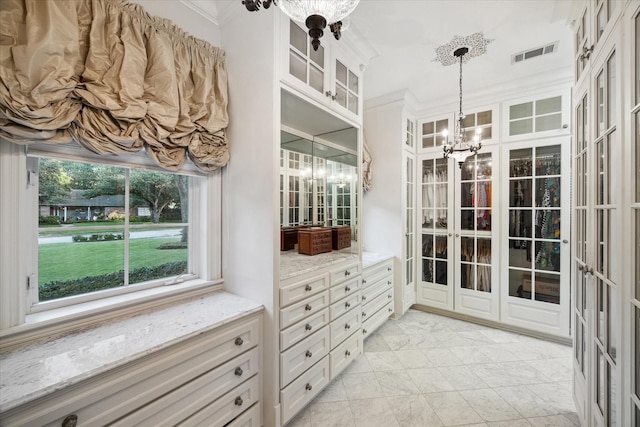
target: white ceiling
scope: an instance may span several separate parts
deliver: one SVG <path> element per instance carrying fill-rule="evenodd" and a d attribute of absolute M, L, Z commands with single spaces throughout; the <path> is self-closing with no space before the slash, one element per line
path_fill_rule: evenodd
<path fill-rule="evenodd" d="M 364 101 L 386 96 L 395 96 L 408 90 L 418 106 L 437 106 L 457 103 L 459 69 L 457 64 L 446 67 L 435 61 L 435 48 L 450 42 L 454 36 L 467 36 L 481 31 L 485 38 L 491 40 L 484 55 L 473 58 L 463 65 L 463 88 L 466 100 L 485 93 L 495 93 L 501 89 L 518 88 L 525 82 L 550 81 L 572 77 L 572 32 L 567 19 L 576 0 L 362 0 L 350 17 L 350 27 L 343 35 L 343 41 L 354 44 L 364 56 Z M 241 0 L 179 0 L 184 4 L 201 11 L 203 15 L 218 17 L 225 11 L 240 9 L 245 13 Z M 559 41 L 557 52 L 514 64 L 510 61 L 513 54 L 548 44 Z M 332 37 L 330 31 L 325 31 L 322 41 Z M 273 10 L 262 10 L 257 13 L 271 13 Z"/>
<path fill-rule="evenodd" d="M 487 53 L 463 64 L 463 92 L 494 90 L 496 85 L 506 85 L 533 79 L 548 78 L 558 75 L 572 76 L 572 33 L 567 20 L 574 2 L 569 0 L 362 0 L 350 17 L 352 26 L 344 36 L 359 42 L 369 42 L 376 56 L 371 57 L 364 76 L 364 92 L 365 100 L 408 89 L 420 104 L 444 104 L 439 99 L 457 101 L 459 69 L 457 64 L 446 67 L 439 62 L 434 62 L 436 48 L 451 41 L 455 35 L 468 36 L 476 32 L 482 32 L 485 38 L 494 40 L 487 46 Z M 511 56 L 516 53 L 548 44 L 559 41 L 557 53 L 534 58 L 517 64 L 511 64 Z"/>

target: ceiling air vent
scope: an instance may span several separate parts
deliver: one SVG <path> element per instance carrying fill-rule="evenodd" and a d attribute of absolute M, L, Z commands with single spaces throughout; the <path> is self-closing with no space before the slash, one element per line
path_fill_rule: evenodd
<path fill-rule="evenodd" d="M 556 42 L 543 46 L 530 49 L 526 51 L 520 52 L 512 55 L 512 63 L 517 63 L 540 56 L 553 53 L 557 51 L 558 42 Z"/>

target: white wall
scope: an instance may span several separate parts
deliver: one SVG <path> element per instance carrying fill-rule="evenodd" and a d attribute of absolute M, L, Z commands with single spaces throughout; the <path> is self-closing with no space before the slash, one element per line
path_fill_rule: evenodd
<path fill-rule="evenodd" d="M 402 194 L 404 190 L 402 179 L 402 171 L 404 166 L 402 160 L 403 102 L 397 101 L 391 103 L 371 108 L 365 109 L 363 121 L 364 138 L 370 150 L 372 157 L 372 188 L 363 196 L 362 221 L 363 250 L 374 252 L 392 254 L 402 260 L 402 227 L 403 211 Z"/>

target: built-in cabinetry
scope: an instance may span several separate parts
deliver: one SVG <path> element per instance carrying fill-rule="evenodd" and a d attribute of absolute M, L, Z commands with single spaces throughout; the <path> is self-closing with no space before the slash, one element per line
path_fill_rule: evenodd
<path fill-rule="evenodd" d="M 325 106 L 353 120 L 358 120 L 362 113 L 362 71 L 358 62 L 354 62 L 343 43 L 334 41 L 329 36 L 325 37 L 318 49 L 314 50 L 311 44 L 311 38 L 299 23 L 292 21 L 284 22 L 282 30 L 282 45 L 287 47 L 283 52 L 282 64 L 286 64 L 282 74 L 282 83 L 307 94 L 320 105 Z"/>
<path fill-rule="evenodd" d="M 574 327 L 574 398 L 578 415 L 585 426 L 637 426 L 640 422 L 640 319 L 639 220 L 640 194 L 638 190 L 640 85 L 638 79 L 639 71 L 640 4 L 637 0 L 621 2 L 600 0 L 577 3 L 573 11 L 575 82 L 573 97 L 575 136 L 573 144 L 574 240 L 571 263 L 574 294 L 571 310 Z"/>
<path fill-rule="evenodd" d="M 12 376 L 3 375 L 3 393 L 0 419 L 2 426 L 48 426 L 101 425 L 125 426 L 138 425 L 162 425 L 261 426 L 260 385 L 262 311 L 257 305 L 223 293 L 217 294 L 131 318 L 119 320 L 42 344 L 35 343 L 2 352 L 4 369 L 11 369 Z M 176 327 L 157 327 L 171 321 Z M 211 310 L 219 310 L 215 315 L 207 315 Z"/>
<path fill-rule="evenodd" d="M 370 335 L 380 326 L 387 321 L 389 317 L 394 311 L 393 307 L 394 301 L 393 264 L 393 260 L 388 258 L 382 258 L 376 257 L 371 254 L 363 254 L 364 266 L 362 276 L 362 333 L 365 338 Z"/>
<path fill-rule="evenodd" d="M 281 418 L 283 425 L 309 403 L 327 384 L 344 370 L 352 360 L 362 353 L 363 341 L 362 327 L 360 263 L 358 257 L 349 257 L 345 260 L 326 266 L 321 264 L 311 272 L 282 279 L 280 286 L 280 390 Z"/>

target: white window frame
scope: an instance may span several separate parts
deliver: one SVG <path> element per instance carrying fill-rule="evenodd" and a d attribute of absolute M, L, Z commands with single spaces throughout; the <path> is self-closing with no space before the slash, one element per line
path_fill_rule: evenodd
<path fill-rule="evenodd" d="M 54 332 L 50 328 L 67 330 L 126 314 L 133 313 L 159 305 L 222 288 L 221 259 L 222 222 L 221 171 L 204 174 L 188 163 L 178 173 L 201 178 L 190 180 L 190 242 L 188 253 L 190 269 L 194 274 L 180 277 L 179 283 L 172 284 L 166 278 L 130 286 L 33 304 L 37 299 L 37 286 L 27 290 L 29 283 L 37 282 L 38 261 L 37 257 L 38 203 L 36 170 L 30 170 L 31 162 L 27 162 L 28 156 L 57 158 L 63 160 L 103 163 L 130 168 L 142 168 L 163 171 L 144 152 L 110 158 L 105 163 L 105 157 L 92 154 L 75 144 L 19 146 L 2 140 L 0 150 L 0 267 L 0 334 L 4 345 L 10 345 L 15 339 L 24 341 L 26 335 L 36 337 Z"/>

